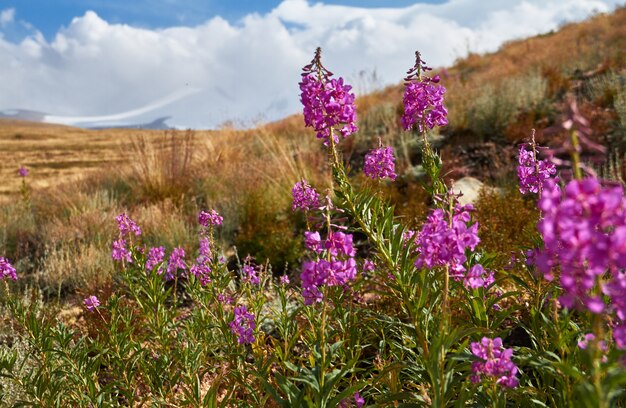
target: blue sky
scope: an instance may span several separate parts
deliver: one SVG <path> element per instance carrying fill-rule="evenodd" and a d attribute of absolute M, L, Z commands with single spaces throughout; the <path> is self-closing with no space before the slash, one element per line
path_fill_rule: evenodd
<path fill-rule="evenodd" d="M 51 39 L 61 26 L 68 26 L 73 18 L 84 15 L 86 11 L 92 10 L 108 22 L 129 24 L 134 26 L 150 28 L 160 28 L 178 25 L 198 25 L 215 16 L 220 16 L 230 21 L 234 22 L 251 13 L 267 13 L 280 4 L 281 0 L 0 0 L 0 9 L 13 7 L 18 18 L 28 22 L 37 28 L 47 39 Z M 369 8 L 384 7 L 405 7 L 416 3 L 416 0 L 327 0 L 324 4 L 330 4 Z M 420 0 L 419 3 L 443 3 L 445 0 Z"/>
<path fill-rule="evenodd" d="M 413 65 L 416 49 L 431 66 L 447 66 L 471 52 L 495 52 L 504 42 L 551 31 L 568 22 L 580 21 L 598 12 L 609 12 L 626 0 L 448 0 L 444 1 L 311 0 L 0 0 L 0 112 L 9 115 L 17 109 L 43 112 L 46 121 L 76 125 L 118 125 L 149 122 L 161 117 L 169 117 L 168 124 L 183 128 L 213 128 L 229 120 L 242 125 L 274 120 L 295 113 L 300 109 L 298 84 L 302 67 L 310 61 L 317 46 L 322 46 L 325 66 L 362 92 L 377 86 L 399 83 L 407 69 Z M 363 80 L 362 72 L 378 74 L 376 85 Z"/>

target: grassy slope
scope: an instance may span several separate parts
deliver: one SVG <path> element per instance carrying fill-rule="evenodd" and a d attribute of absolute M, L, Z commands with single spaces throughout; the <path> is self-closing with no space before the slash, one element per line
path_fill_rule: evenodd
<path fill-rule="evenodd" d="M 103 284 L 111 272 L 110 245 L 115 233 L 114 216 L 125 210 L 143 226 L 148 244 L 182 245 L 191 252 L 195 245 L 195 215 L 200 208 L 216 208 L 225 216 L 221 239 L 230 244 L 235 243 L 242 257 L 251 252 L 262 264 L 268 256 L 277 268 L 298 266 L 302 221 L 290 213 L 290 187 L 302 176 L 324 191 L 329 176 L 324 172 L 325 154 L 311 131 L 304 128 L 299 114 L 280 121 L 246 131 L 229 130 L 170 133 L 139 130 L 86 130 L 69 127 L 0 120 L 0 150 L 7 153 L 0 164 L 1 192 L 6 203 L 0 213 L 0 253 L 16 261 L 21 274 L 36 278 L 40 285 L 58 293 Z M 498 52 L 485 56 L 473 55 L 459 61 L 444 74 L 450 118 L 441 147 L 445 160 L 461 169 L 474 166 L 464 145 L 478 142 L 481 152 L 489 142 L 493 157 L 483 158 L 488 167 L 514 142 L 528 135 L 530 128 L 546 126 L 553 121 L 566 90 L 575 82 L 576 70 L 587 72 L 601 65 L 604 70 L 621 71 L 626 65 L 626 7 L 610 15 L 601 15 L 580 24 L 568 25 L 558 32 L 508 44 Z M 399 131 L 402 86 L 398 84 L 358 99 L 360 134 L 341 143 L 356 175 L 364 151 L 375 146 L 380 138 L 396 147 L 400 171 L 410 174 L 419 157 L 413 136 Z M 412 176 L 400 177 L 387 191 L 410 221 L 424 212 L 424 192 Z M 6 199 L 16 197 L 21 181 L 15 173 L 20 164 L 32 169 L 27 181 L 33 190 L 28 204 Z M 514 99 L 528 88 L 533 90 L 524 100 Z M 483 170 L 476 168 L 464 174 Z"/>
<path fill-rule="evenodd" d="M 447 133 L 461 132 L 468 127 L 468 116 L 477 95 L 486 84 L 498 84 L 505 79 L 539 71 L 548 81 L 549 93 L 553 95 L 567 86 L 568 79 L 578 70 L 587 71 L 603 64 L 604 68 L 623 69 L 626 65 L 626 8 L 621 8 L 611 15 L 599 15 L 586 22 L 567 25 L 557 32 L 506 44 L 496 53 L 485 55 L 473 54 L 459 61 L 447 71 L 443 81 L 448 89 L 447 98 L 451 123 Z M 102 168 L 125 160 L 121 152 L 127 151 L 129 140 L 138 135 L 148 135 L 161 132 L 129 129 L 86 130 L 72 127 L 7 120 L 0 120 L 0 150 L 8 153 L 0 168 L 0 177 L 8 182 L 0 186 L 0 194 L 5 195 L 18 190 L 18 180 L 11 176 L 20 164 L 33 169 L 33 179 L 36 186 L 55 185 L 63 181 L 97 168 Z M 401 86 L 392 86 L 359 99 L 358 105 L 362 117 L 373 108 L 385 103 L 400 104 Z M 266 126 L 267 130 L 278 135 L 311 134 L 303 130 L 300 116 L 296 115 Z"/>

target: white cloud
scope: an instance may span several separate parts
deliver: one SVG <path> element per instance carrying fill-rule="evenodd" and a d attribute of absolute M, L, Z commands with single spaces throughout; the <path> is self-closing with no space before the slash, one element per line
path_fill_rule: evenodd
<path fill-rule="evenodd" d="M 3 27 L 9 23 L 13 22 L 15 14 L 15 10 L 14 8 L 11 8 L 0 11 L 0 27 Z"/>
<path fill-rule="evenodd" d="M 93 12 L 74 18 L 68 27 L 60 29 L 52 40 L 48 41 L 36 30 L 17 43 L 4 39 L 0 33 L 0 109 L 19 108 L 42 111 L 57 116 L 57 120 L 76 123 L 79 116 L 116 118 L 133 122 L 150 121 L 159 116 L 172 116 L 170 124 L 200 128 L 211 127 L 229 119 L 252 120 L 256 118 L 275 119 L 298 110 L 298 82 L 301 67 L 310 61 L 316 45 L 324 47 L 324 62 L 336 75 L 349 76 L 363 69 L 376 71 L 385 83 L 397 83 L 413 61 L 413 52 L 418 48 L 431 66 L 448 65 L 469 50 L 482 52 L 495 50 L 503 41 L 553 30 L 565 21 L 579 21 L 598 11 L 610 11 L 619 0 L 452 0 L 440 5 L 419 3 L 409 7 L 372 9 L 330 5 L 299 0 L 284 0 L 276 9 L 264 15 L 252 14 L 233 24 L 217 16 L 195 27 L 176 27 L 154 30 L 107 22 Z M 0 11 L 0 27 L 15 21 L 14 9 Z"/>

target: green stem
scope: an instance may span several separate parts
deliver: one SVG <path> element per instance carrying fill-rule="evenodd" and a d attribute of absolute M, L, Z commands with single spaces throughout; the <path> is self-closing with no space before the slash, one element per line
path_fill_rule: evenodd
<path fill-rule="evenodd" d="M 582 179 L 582 174 L 581 167 L 579 149 L 580 151 L 580 145 L 577 132 L 576 130 L 571 130 L 570 135 L 572 146 L 572 150 L 571 154 L 573 170 L 574 174 L 574 178 L 579 180 Z"/>
<path fill-rule="evenodd" d="M 396 271 L 397 267 L 383 242 L 379 240 L 373 229 L 368 224 L 359 213 L 353 200 L 353 193 L 347 177 L 343 168 L 339 161 L 334 142 L 332 139 L 332 128 L 331 130 L 331 142 L 329 155 L 329 159 L 334 170 L 334 176 L 343 195 L 348 212 L 354 219 L 362 231 L 367 237 L 370 242 L 373 243 L 386 266 L 391 271 Z M 413 323 L 416 335 L 425 355 L 429 355 L 429 347 L 424 334 L 421 330 L 416 315 L 417 311 L 410 311 L 410 317 Z M 404 285 L 401 294 L 405 304 L 409 305 L 412 293 L 406 293 L 406 289 Z"/>
<path fill-rule="evenodd" d="M 324 389 L 325 385 L 326 357 L 326 335 L 325 337 L 327 314 L 327 309 L 326 298 L 328 294 L 324 287 L 322 290 L 322 309 L 318 340 L 319 340 L 319 348 L 320 356 L 318 376 L 319 391 L 315 396 L 316 406 L 321 407 L 325 407 L 325 393 Z"/>
<path fill-rule="evenodd" d="M 608 402 L 602 387 L 603 374 L 601 365 L 604 351 L 602 350 L 601 343 L 605 335 L 604 331 L 602 314 L 593 314 L 593 332 L 595 337 L 591 343 L 590 347 L 592 348 L 593 358 L 593 385 L 597 395 L 598 403 L 598 408 L 604 408 L 608 407 Z M 597 277 L 595 290 L 596 295 L 601 296 L 601 285 L 602 287 L 601 277 Z"/>

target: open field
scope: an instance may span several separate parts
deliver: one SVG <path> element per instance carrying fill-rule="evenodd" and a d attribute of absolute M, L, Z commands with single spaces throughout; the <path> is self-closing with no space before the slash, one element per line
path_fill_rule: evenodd
<path fill-rule="evenodd" d="M 32 170 L 29 179 L 34 189 L 46 188 L 74 180 L 97 171 L 110 171 L 131 160 L 133 141 L 143 137 L 148 139 L 162 136 L 162 131 L 123 129 L 92 130 L 60 125 L 0 119 L 0 150 L 6 155 L 0 167 L 0 177 L 3 181 L 0 190 L 1 199 L 5 199 L 19 190 L 22 181 L 16 174 L 18 166 L 24 166 Z M 195 137 L 199 140 L 206 139 L 212 132 L 195 132 Z"/>

